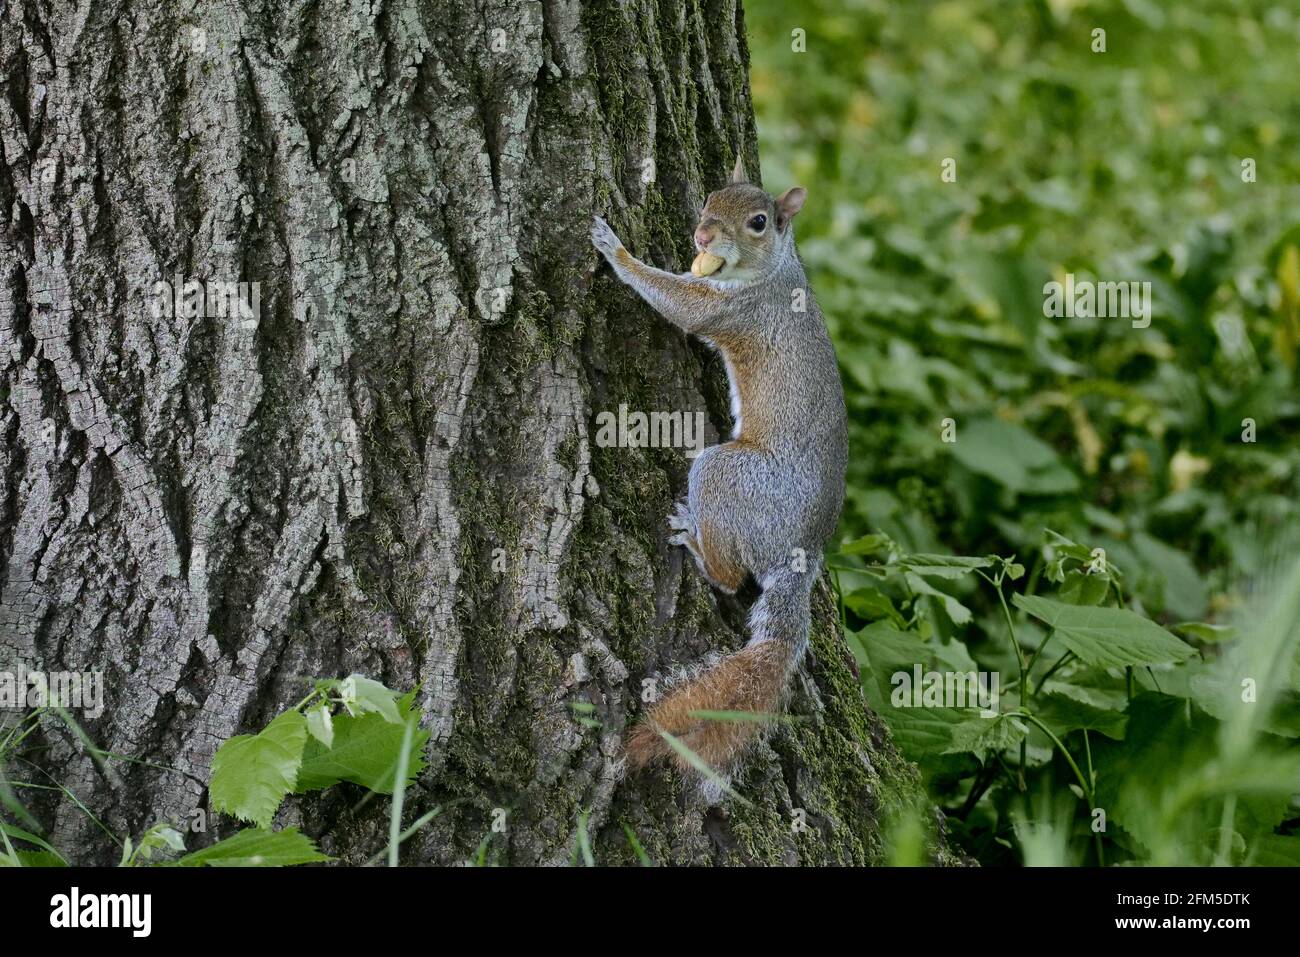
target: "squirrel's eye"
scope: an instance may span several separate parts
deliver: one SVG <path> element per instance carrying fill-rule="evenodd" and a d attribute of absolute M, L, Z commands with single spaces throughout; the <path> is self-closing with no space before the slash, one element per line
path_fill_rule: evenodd
<path fill-rule="evenodd" d="M 767 223 L 767 216 L 760 214 L 751 218 L 747 224 L 750 229 L 756 232 L 763 232 Z"/>

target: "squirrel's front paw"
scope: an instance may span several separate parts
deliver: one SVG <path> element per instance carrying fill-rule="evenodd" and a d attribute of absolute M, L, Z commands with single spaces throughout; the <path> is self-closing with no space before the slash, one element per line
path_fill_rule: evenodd
<path fill-rule="evenodd" d="M 615 254 L 623 245 L 612 229 L 602 217 L 595 216 L 591 231 L 591 236 L 594 246 L 604 255 L 606 259 L 613 263 Z"/>

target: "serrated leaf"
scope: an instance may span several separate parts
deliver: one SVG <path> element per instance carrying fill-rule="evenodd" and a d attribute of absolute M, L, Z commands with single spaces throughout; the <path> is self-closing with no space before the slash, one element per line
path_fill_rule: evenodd
<path fill-rule="evenodd" d="M 1019 719 L 1003 715 L 993 717 L 969 717 L 951 728 L 950 740 L 944 750 L 945 754 L 972 753 L 983 763 L 990 752 L 996 754 L 1016 746 L 1027 735 L 1027 728 Z"/>
<path fill-rule="evenodd" d="M 905 620 L 895 607 L 891 599 L 877 588 L 858 588 L 845 595 L 843 600 L 846 607 L 863 620 L 870 622 L 886 618 L 900 627 L 905 626 Z"/>
<path fill-rule="evenodd" d="M 1060 598 L 1067 603 L 1086 606 L 1097 606 L 1105 599 L 1111 585 L 1106 578 L 1072 570 L 1065 574 L 1064 579 L 1058 591 Z"/>
<path fill-rule="evenodd" d="M 1040 597 L 1015 594 L 1012 599 L 1016 605 L 1055 629 L 1061 640 L 1078 658 L 1088 664 L 1119 667 L 1187 661 L 1195 654 L 1193 649 L 1158 625 L 1126 609 L 1072 605 Z"/>
<path fill-rule="evenodd" d="M 307 743 L 295 789 L 299 793 L 318 790 L 346 780 L 382 794 L 393 794 L 394 780 L 405 733 L 405 721 L 409 716 L 419 717 L 418 709 L 413 709 L 414 691 L 396 701 L 397 712 L 402 723 L 393 724 L 376 711 L 358 715 L 338 714 L 333 719 L 334 739 L 332 747 L 327 748 L 314 739 Z M 417 730 L 413 736 L 408 771 L 408 786 L 424 767 L 422 752 L 430 734 L 424 730 Z"/>
<path fill-rule="evenodd" d="M 860 555 L 873 554 L 889 546 L 891 542 L 887 536 L 878 534 L 871 534 L 841 545 L 839 553 L 845 555 Z"/>
<path fill-rule="evenodd" d="M 1036 697 L 1033 714 L 1046 724 L 1061 738 L 1073 731 L 1083 729 L 1094 730 L 1115 740 L 1123 739 L 1127 716 L 1122 712 L 1096 707 L 1063 694 L 1046 694 Z"/>
<path fill-rule="evenodd" d="M 187 854 L 176 862 L 180 866 L 193 867 L 197 866 L 270 867 L 290 866 L 332 860 L 328 856 L 320 853 L 310 838 L 291 827 L 277 831 L 254 828 L 244 829 L 210 847 Z"/>
<path fill-rule="evenodd" d="M 961 626 L 969 623 L 972 619 L 972 613 L 967 607 L 954 597 L 934 587 L 918 574 L 909 571 L 904 574 L 909 587 L 916 593 L 932 597 L 940 601 L 946 613 L 955 625 Z"/>
<path fill-rule="evenodd" d="M 218 750 L 213 759 L 210 792 L 213 807 L 219 811 L 268 829 L 284 796 L 294 789 L 308 736 L 306 720 L 298 711 L 289 711 L 278 716 L 258 735 L 241 735 L 230 738 Z"/>
<path fill-rule="evenodd" d="M 885 717 L 897 745 L 907 758 L 930 766 L 953 758 L 943 758 L 953 727 L 967 719 L 971 712 L 950 708 L 899 708 L 892 705 L 892 675 L 899 670 L 911 672 L 918 664 L 928 671 L 932 663 L 963 662 L 970 657 L 955 642 L 941 648 L 926 643 L 913 633 L 900 631 L 879 621 L 850 636 L 851 642 L 864 664 L 864 692 L 871 707 Z M 957 670 L 972 670 L 964 667 Z"/>
<path fill-rule="evenodd" d="M 951 556 L 932 554 L 916 554 L 907 556 L 899 561 L 899 565 L 917 574 L 953 580 L 959 579 L 975 570 L 989 567 L 994 564 L 992 559 L 963 556 Z"/>
<path fill-rule="evenodd" d="M 399 725 L 403 723 L 396 704 L 397 694 L 378 681 L 356 674 L 351 674 L 340 685 L 344 698 L 344 704 L 350 714 L 359 715 L 372 712 L 380 714 L 388 723 Z"/>
<path fill-rule="evenodd" d="M 305 713 L 309 733 L 327 748 L 331 747 L 333 743 L 333 720 L 328 706 L 324 704 Z"/>

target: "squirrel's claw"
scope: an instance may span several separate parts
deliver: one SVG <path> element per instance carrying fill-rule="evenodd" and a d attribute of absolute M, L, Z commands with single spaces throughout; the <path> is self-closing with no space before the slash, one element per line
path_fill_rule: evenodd
<path fill-rule="evenodd" d="M 678 502 L 674 512 L 667 517 L 667 524 L 670 529 L 687 533 L 693 537 L 696 533 L 696 525 L 688 507 L 685 502 Z"/>
<path fill-rule="evenodd" d="M 617 235 L 603 218 L 595 215 L 591 231 L 591 237 L 593 244 L 606 258 L 611 260 L 622 244 Z"/>

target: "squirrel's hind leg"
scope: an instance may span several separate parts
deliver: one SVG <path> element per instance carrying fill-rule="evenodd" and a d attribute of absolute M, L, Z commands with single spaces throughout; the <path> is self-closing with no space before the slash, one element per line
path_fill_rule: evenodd
<path fill-rule="evenodd" d="M 701 535 L 695 517 L 686 501 L 677 502 L 676 510 L 668 517 L 668 526 L 678 533 L 667 539 L 671 544 L 685 546 L 692 556 L 701 574 L 712 586 L 727 594 L 734 594 L 743 583 L 745 575 L 743 570 L 734 567 L 723 559 L 715 547 L 711 553 L 707 546 L 708 538 Z"/>

